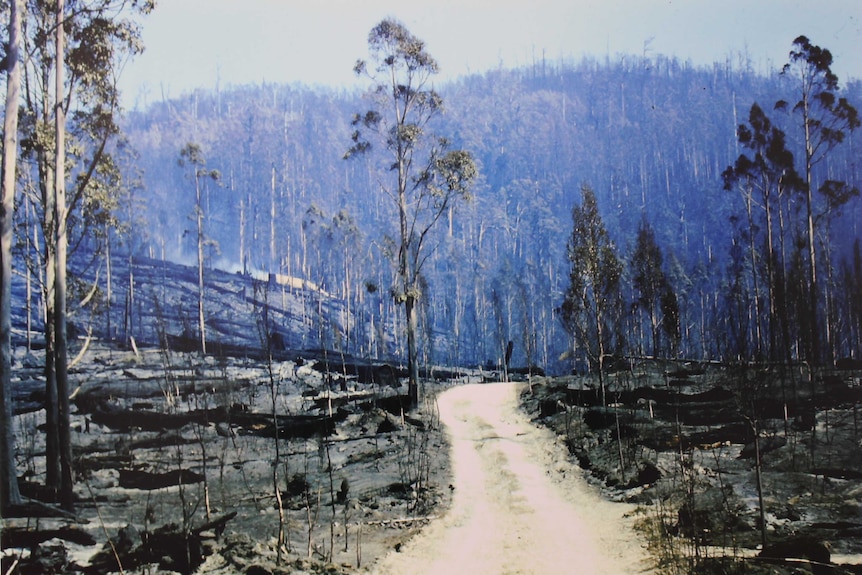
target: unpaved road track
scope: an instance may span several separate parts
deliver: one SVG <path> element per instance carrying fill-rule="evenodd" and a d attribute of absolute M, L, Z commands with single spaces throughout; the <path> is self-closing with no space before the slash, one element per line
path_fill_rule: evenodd
<path fill-rule="evenodd" d="M 398 552 L 391 552 L 375 566 L 374 573 L 398 575 L 437 574 L 504 575 L 527 574 L 546 575 L 557 574 L 622 575 L 646 572 L 641 542 L 631 528 L 631 521 L 623 517 L 633 507 L 603 500 L 583 479 L 579 469 L 567 463 L 559 445 L 551 433 L 532 424 L 518 408 L 517 396 L 524 384 L 485 384 L 456 387 L 444 392 L 439 399 L 440 417 L 451 439 L 454 495 L 451 507 L 444 516 L 430 524 Z"/>

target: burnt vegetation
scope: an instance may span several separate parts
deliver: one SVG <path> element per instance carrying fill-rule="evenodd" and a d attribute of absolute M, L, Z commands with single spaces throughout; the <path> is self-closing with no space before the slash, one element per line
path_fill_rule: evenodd
<path fill-rule="evenodd" d="M 639 505 L 640 525 L 661 573 L 795 573 L 797 568 L 816 573 L 858 573 L 855 561 L 839 565 L 862 550 L 862 524 L 859 520 L 859 483 L 862 473 L 859 457 L 860 419 L 858 409 L 862 396 L 859 370 L 813 369 L 801 364 L 789 366 L 664 361 L 641 359 L 621 364 L 606 374 L 607 402 L 603 403 L 597 377 L 587 375 L 533 381 L 532 390 L 521 398 L 527 410 L 560 435 L 589 478 L 611 497 Z"/>
<path fill-rule="evenodd" d="M 371 31 L 372 71 L 360 61 L 359 74 L 407 72 L 407 82 L 370 90 L 419 115 L 383 119 L 359 93 L 265 84 L 188 94 L 135 110 L 94 136 L 79 117 L 77 151 L 93 155 L 90 171 L 78 164 L 69 221 L 69 310 L 54 314 L 54 260 L 47 95 L 23 125 L 23 157 L 11 247 L 17 273 L 3 283 L 13 303 L 4 324 L 4 533 L 3 573 L 100 572 L 154 568 L 192 574 L 205 565 L 244 573 L 348 571 L 362 567 L 364 546 L 395 547 L 447 499 L 443 435 L 435 418 L 435 394 L 446 385 L 468 381 L 527 379 L 526 409 L 563 436 L 573 458 L 613 497 L 637 503 L 657 570 L 670 573 L 848 573 L 859 567 L 836 565 L 836 555 L 862 555 L 859 407 L 862 395 L 862 259 L 857 135 L 862 84 L 838 85 L 829 52 L 798 36 L 781 73 L 757 73 L 745 59 L 699 68 L 664 56 L 554 62 L 469 76 L 426 93 L 425 82 L 438 68 L 421 41 L 388 19 Z M 35 1 L 31 27 L 55 30 L 51 8 Z M 47 75 L 55 61 L 47 51 L 37 73 Z M 87 565 L 76 562 L 82 548 L 89 548 Z"/>

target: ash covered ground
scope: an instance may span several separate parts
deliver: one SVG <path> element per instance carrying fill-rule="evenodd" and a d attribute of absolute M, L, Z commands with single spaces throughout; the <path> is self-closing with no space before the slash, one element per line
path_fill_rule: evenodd
<path fill-rule="evenodd" d="M 435 396 L 447 383 L 426 383 L 423 403 L 416 411 L 404 412 L 402 390 L 321 369 L 319 359 L 265 362 L 237 357 L 218 358 L 151 348 L 135 351 L 94 346 L 72 374 L 75 393 L 72 423 L 76 476 L 76 514 L 74 518 L 7 518 L 4 522 L 5 573 L 16 556 L 8 547 L 29 547 L 42 536 L 50 543 L 40 547 L 49 558 L 33 567 L 62 564 L 62 571 L 104 572 L 118 570 L 117 555 L 125 572 L 161 570 L 216 573 L 254 572 L 255 565 L 272 572 L 289 568 L 291 572 L 353 572 L 404 541 L 432 515 L 441 512 L 449 498 L 446 443 L 436 415 Z M 44 499 L 44 435 L 39 431 L 44 411 L 34 410 L 18 414 L 19 466 L 24 494 Z M 17 372 L 22 381 L 39 382 L 39 355 L 33 352 L 22 359 Z M 283 543 L 279 545 L 279 506 L 283 514 Z M 28 397 L 38 399 L 38 385 Z"/>

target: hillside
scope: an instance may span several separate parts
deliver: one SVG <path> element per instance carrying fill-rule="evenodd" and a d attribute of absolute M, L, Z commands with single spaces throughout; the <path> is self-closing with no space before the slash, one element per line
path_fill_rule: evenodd
<path fill-rule="evenodd" d="M 231 273 L 217 269 L 207 269 L 204 276 L 207 337 L 209 345 L 262 350 L 271 344 L 279 352 L 305 350 L 324 347 L 344 353 L 373 357 L 379 350 L 381 359 L 390 357 L 396 344 L 389 319 L 356 314 L 341 300 L 313 283 L 281 275 Z M 197 268 L 164 260 L 112 258 L 110 281 L 103 261 L 93 261 L 92 255 L 81 252 L 73 260 L 74 292 L 83 299 L 86 293 L 100 301 L 95 313 L 86 308 L 77 308 L 70 317 L 73 333 L 83 342 L 88 332 L 102 340 L 113 340 L 128 346 L 130 336 L 140 346 L 158 346 L 167 339 L 200 349 L 197 322 Z M 33 298 L 30 306 L 16 306 L 13 310 L 13 338 L 17 345 L 27 345 L 28 314 L 32 346 L 40 347 L 42 323 L 38 310 L 39 298 Z M 352 334 L 363 334 L 372 329 L 380 340 L 374 351 L 360 345 L 369 345 L 368 341 L 348 341 L 339 338 L 347 324 Z M 25 276 L 16 276 L 12 296 L 18 301 L 26 301 L 27 285 Z M 29 288 L 36 290 L 35 280 Z"/>
<path fill-rule="evenodd" d="M 446 364 L 498 363 L 507 341 L 514 340 L 517 363 L 538 363 L 557 373 L 569 367 L 558 359 L 568 348 L 555 312 L 567 283 L 566 242 L 572 225 L 570 211 L 578 202 L 582 182 L 595 189 L 600 210 L 620 257 L 628 260 L 642 219 L 654 229 L 680 302 L 683 355 L 716 357 L 727 352 L 720 340 L 707 336 L 706 327 L 727 317 L 726 286 L 732 282 L 733 246 L 745 238 L 743 196 L 723 190 L 722 173 L 742 151 L 735 135 L 755 101 L 767 108 L 792 90 L 780 76 L 763 77 L 732 61 L 698 69 L 673 59 L 658 57 L 493 71 L 440 87 L 447 109 L 437 128 L 475 155 L 481 173 L 470 203 L 456 208 L 435 239 L 436 251 L 423 278 L 426 286 L 423 308 L 425 352 Z M 195 93 L 130 114 L 124 124 L 144 181 L 134 200 L 148 223 L 146 233 L 135 236 L 135 252 L 185 262 L 195 249 L 186 232 L 194 194 L 187 177 L 176 165 L 180 148 L 191 140 L 202 145 L 209 166 L 223 173 L 221 186 L 208 189 L 208 236 L 217 248 L 210 261 L 226 269 L 263 270 L 309 279 L 358 309 L 372 306 L 391 316 L 395 311 L 386 295 L 393 281 L 385 247 L 394 230 L 391 205 L 375 186 L 382 174 L 373 161 L 342 159 L 350 141 L 350 120 L 363 105 L 361 94 L 335 92 L 298 86 L 258 85 Z M 856 196 L 829 225 L 831 264 L 836 270 L 850 260 L 862 210 Z M 852 184 L 860 179 L 851 147 L 841 146 L 830 161 Z M 790 117 L 775 113 L 774 121 L 787 131 L 792 150 L 800 147 Z M 852 102 L 862 102 L 862 85 L 854 81 L 841 92 Z"/>

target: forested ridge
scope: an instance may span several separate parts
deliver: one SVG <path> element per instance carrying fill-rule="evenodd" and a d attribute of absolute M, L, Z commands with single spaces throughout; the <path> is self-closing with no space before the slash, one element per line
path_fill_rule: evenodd
<path fill-rule="evenodd" d="M 681 357 L 716 358 L 732 356 L 727 314 L 732 246 L 740 241 L 737 221 L 745 212 L 742 195 L 723 188 L 721 175 L 742 151 L 736 135 L 737 126 L 746 122 L 751 104 L 760 103 L 788 133 L 789 149 L 799 149 L 789 112 L 772 112 L 772 104 L 792 94 L 792 80 L 777 73 L 765 76 L 730 61 L 704 69 L 670 58 L 623 57 L 574 63 L 543 63 L 524 69 L 491 71 L 437 87 L 447 102 L 441 130 L 475 155 L 480 172 L 471 203 L 461 206 L 441 229 L 422 300 L 426 357 L 439 362 L 470 364 L 501 361 L 508 340 L 515 341 L 515 363 L 531 362 L 558 370 L 570 367 L 570 359 L 559 360 L 571 345 L 555 316 L 567 284 L 566 240 L 572 225 L 570 213 L 585 182 L 596 192 L 599 210 L 621 259 L 629 260 L 642 219 L 652 227 L 680 306 L 682 337 L 677 352 Z M 350 140 L 352 114 L 361 106 L 362 94 L 302 86 L 266 84 L 196 92 L 127 114 L 124 126 L 145 182 L 138 199 L 146 205 L 148 255 L 186 262 L 195 252 L 188 233 L 195 193 L 176 160 L 184 143 L 199 142 L 210 166 L 221 171 L 221 186 L 211 186 L 206 199 L 210 265 L 227 269 L 279 273 L 308 279 L 341 299 L 353 298 L 356 310 L 372 305 L 388 309 L 389 267 L 385 262 L 392 219 L 377 189 L 378 168 L 372 162 L 342 160 Z M 860 215 L 858 195 L 824 233 L 830 234 L 830 266 L 851 264 Z M 834 151 L 824 169 L 858 186 L 860 173 L 852 137 Z M 619 351 L 643 354 L 645 343 L 635 315 L 627 320 L 629 333 Z M 834 350 L 837 356 L 852 355 L 859 336 L 847 336 Z M 840 92 L 852 102 L 862 102 L 860 83 L 851 81 Z M 628 302 L 634 299 L 629 271 L 621 283 Z"/>

